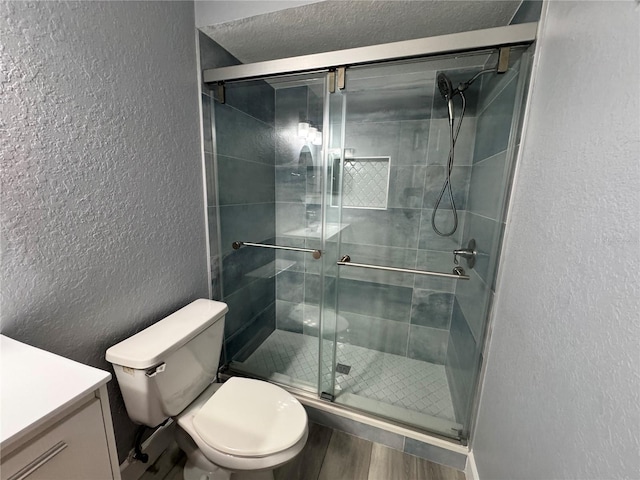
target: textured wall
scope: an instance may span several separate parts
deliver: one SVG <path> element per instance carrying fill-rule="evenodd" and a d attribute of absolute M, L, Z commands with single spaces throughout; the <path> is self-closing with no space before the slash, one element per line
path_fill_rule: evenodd
<path fill-rule="evenodd" d="M 244 63 L 248 63 L 405 40 L 507 25 L 520 5 L 520 0 L 459 0 L 453 1 L 429 0 L 413 1 L 391 0 L 336 0 L 315 2 L 311 4 L 265 13 L 268 9 L 256 8 L 257 3 L 277 3 L 244 1 L 239 2 L 237 20 L 213 24 L 198 23 L 207 34 Z M 222 6 L 228 2 L 213 2 Z"/>
<path fill-rule="evenodd" d="M 639 195 L 640 122 L 639 109 L 640 8 L 635 1 L 617 2 L 549 2 L 547 19 L 540 39 L 538 65 L 511 205 L 494 310 L 494 325 L 473 447 L 480 479 L 589 479 L 638 478 L 640 379 L 638 343 L 640 300 L 638 244 L 640 240 Z"/>
<path fill-rule="evenodd" d="M 2 235 L 2 334 L 94 366 L 109 369 L 103 357 L 106 348 L 197 297 L 207 296 L 206 250 L 199 137 L 198 102 L 193 5 L 187 2 L 4 2 L 0 4 L 3 105 L 1 145 L 2 169 L 1 215 Z M 121 458 L 132 446 L 134 425 L 128 420 L 114 382 L 110 386 L 117 441 Z"/>
<path fill-rule="evenodd" d="M 202 27 L 249 17 L 317 2 L 321 0 L 259 0 L 255 1 L 245 0 L 240 1 L 234 0 L 201 0 L 195 2 L 195 23 L 197 27 Z"/>

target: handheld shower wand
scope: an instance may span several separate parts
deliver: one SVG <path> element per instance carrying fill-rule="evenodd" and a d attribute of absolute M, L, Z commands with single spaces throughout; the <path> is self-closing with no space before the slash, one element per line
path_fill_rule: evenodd
<path fill-rule="evenodd" d="M 447 164 L 445 172 L 445 179 L 432 213 L 431 224 L 434 231 L 437 235 L 446 237 L 452 235 L 456 232 L 458 225 L 458 217 L 453 194 L 451 182 L 451 176 L 454 159 L 455 146 L 464 116 L 466 107 L 466 100 L 464 92 L 481 74 L 495 72 L 495 69 L 486 69 L 480 71 L 473 76 L 468 81 L 460 83 L 458 87 L 454 88 L 450 79 L 442 72 L 437 75 L 437 83 L 439 91 L 447 102 L 450 136 L 450 146 Z M 449 231 L 443 232 L 436 227 L 435 217 L 446 192 L 451 206 L 453 218 L 453 226 Z M 453 98 L 457 95 L 461 96 L 462 105 L 460 113 L 460 117 L 456 126 L 454 120 L 455 120 Z"/>
<path fill-rule="evenodd" d="M 453 88 L 452 84 L 449 78 L 443 73 L 439 73 L 437 77 L 437 82 L 439 90 L 447 102 L 448 106 L 449 124 L 453 126 L 454 116 L 454 112 L 453 97 L 457 92 Z"/>
<path fill-rule="evenodd" d="M 445 170 L 445 180 L 434 207 L 431 218 L 431 224 L 435 233 L 440 236 L 450 236 L 457 230 L 458 224 L 458 217 L 453 194 L 451 182 L 451 176 L 454 158 L 455 143 L 460 129 L 466 106 L 466 100 L 464 94 L 458 89 L 454 89 L 451 80 L 443 73 L 439 73 L 437 77 L 437 83 L 439 91 L 447 102 L 450 137 L 450 146 L 447 164 Z M 443 232 L 436 226 L 435 217 L 446 192 L 451 206 L 453 217 L 453 226 L 449 231 Z M 462 108 L 460 117 L 456 129 L 455 124 L 455 117 L 453 97 L 458 94 L 462 99 Z"/>

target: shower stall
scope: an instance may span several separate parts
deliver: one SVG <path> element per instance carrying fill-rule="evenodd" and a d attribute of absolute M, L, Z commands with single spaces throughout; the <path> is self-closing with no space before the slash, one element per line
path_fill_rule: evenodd
<path fill-rule="evenodd" d="M 509 190 L 519 139 L 521 111 L 527 90 L 535 23 L 256 64 L 230 66 L 205 70 L 203 104 L 212 135 L 204 141 L 214 298 L 227 302 L 224 363 L 228 373 L 262 378 L 340 406 L 464 443 L 468 435 L 477 385 Z"/>

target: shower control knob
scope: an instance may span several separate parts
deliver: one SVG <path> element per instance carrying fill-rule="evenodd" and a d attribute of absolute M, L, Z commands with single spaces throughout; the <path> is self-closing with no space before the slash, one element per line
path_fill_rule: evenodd
<path fill-rule="evenodd" d="M 471 239 L 468 244 L 467 248 L 463 249 L 459 249 L 453 250 L 454 258 L 454 264 L 458 265 L 458 256 L 467 259 L 467 265 L 470 269 L 474 267 L 477 254 L 476 248 L 476 244 L 475 239 Z"/>

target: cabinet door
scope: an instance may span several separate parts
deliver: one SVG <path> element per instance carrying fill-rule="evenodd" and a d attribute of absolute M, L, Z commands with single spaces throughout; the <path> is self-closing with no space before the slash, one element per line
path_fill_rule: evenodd
<path fill-rule="evenodd" d="M 100 403 L 99 399 L 94 399 L 80 409 L 53 426 L 38 437 L 29 442 L 10 455 L 2 459 L 2 467 L 0 476 L 2 480 L 100 480 L 113 478 L 109 458 L 108 448 Z"/>

